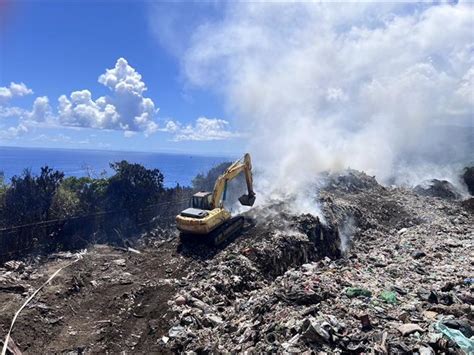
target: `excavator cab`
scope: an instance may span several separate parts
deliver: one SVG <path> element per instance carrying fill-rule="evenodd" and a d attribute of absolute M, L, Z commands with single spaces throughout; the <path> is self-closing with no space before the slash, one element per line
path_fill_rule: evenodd
<path fill-rule="evenodd" d="M 192 200 L 192 208 L 206 210 L 211 210 L 212 208 L 211 204 L 212 200 L 212 193 L 210 192 L 198 192 L 193 195 Z"/>

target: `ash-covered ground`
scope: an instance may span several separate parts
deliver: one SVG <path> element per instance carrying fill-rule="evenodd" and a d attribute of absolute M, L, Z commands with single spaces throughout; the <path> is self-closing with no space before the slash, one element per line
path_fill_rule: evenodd
<path fill-rule="evenodd" d="M 405 353 L 458 353 L 473 351 L 474 228 L 472 199 L 449 195 L 450 187 L 435 183 L 415 189 L 380 186 L 374 178 L 354 170 L 341 175 L 327 175 L 323 189 L 318 194 L 325 221 L 310 214 L 294 214 L 290 205 L 279 203 L 252 209 L 246 216 L 249 222 L 241 235 L 219 248 L 193 244 L 180 244 L 174 230 L 157 230 L 141 239 L 134 248 L 141 252 L 101 245 L 90 247 L 83 258 L 61 272 L 22 312 L 12 333 L 12 338 L 20 350 L 26 353 L 165 352 L 252 352 Z M 2 337 L 6 334 L 13 315 L 27 297 L 58 268 L 69 263 L 75 255 L 59 254 L 29 264 L 11 263 L 0 269 L 0 328 Z"/>

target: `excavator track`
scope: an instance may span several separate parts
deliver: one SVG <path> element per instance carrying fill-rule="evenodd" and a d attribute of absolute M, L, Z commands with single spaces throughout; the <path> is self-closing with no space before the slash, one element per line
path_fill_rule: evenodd
<path fill-rule="evenodd" d="M 188 233 L 181 233 L 180 238 L 183 243 L 193 242 L 197 242 L 200 240 L 204 243 L 210 244 L 216 246 L 220 245 L 227 240 L 241 231 L 244 225 L 244 217 L 240 216 L 236 216 L 225 222 L 217 228 L 210 233 L 206 235 L 198 236 Z"/>
<path fill-rule="evenodd" d="M 240 216 L 236 216 L 227 221 L 210 233 L 207 237 L 210 243 L 216 246 L 219 245 L 233 236 L 239 232 L 243 228 L 244 224 L 244 217 Z"/>

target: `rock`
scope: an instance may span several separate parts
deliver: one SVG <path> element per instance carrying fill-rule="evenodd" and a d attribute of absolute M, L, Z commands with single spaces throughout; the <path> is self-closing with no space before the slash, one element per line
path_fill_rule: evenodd
<path fill-rule="evenodd" d="M 9 261 L 4 264 L 5 268 L 9 271 L 20 271 L 24 269 L 26 265 L 25 266 L 25 262 L 12 260 L 13 261 Z"/>
<path fill-rule="evenodd" d="M 424 331 L 419 325 L 411 323 L 407 323 L 402 325 L 397 328 L 400 333 L 404 336 L 410 335 L 411 334 L 415 332 L 424 332 Z"/>
<path fill-rule="evenodd" d="M 118 266 L 125 267 L 126 265 L 126 260 L 124 259 L 115 259 L 117 260 L 113 260 L 113 263 Z"/>
<path fill-rule="evenodd" d="M 208 314 L 206 315 L 205 316 L 205 320 L 209 322 L 211 325 L 216 326 L 222 324 L 223 322 L 222 318 L 216 315 L 212 314 Z"/>
<path fill-rule="evenodd" d="M 181 295 L 177 297 L 176 296 L 175 303 L 177 306 L 181 306 L 185 304 L 186 304 L 187 301 L 185 297 Z"/>

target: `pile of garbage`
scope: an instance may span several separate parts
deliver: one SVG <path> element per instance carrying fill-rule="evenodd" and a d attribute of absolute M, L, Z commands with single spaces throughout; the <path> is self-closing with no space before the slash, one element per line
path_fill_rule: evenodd
<path fill-rule="evenodd" d="M 346 175 L 327 176 L 325 187 L 319 192 L 325 223 L 311 215 L 295 215 L 274 210 L 274 206 L 263 207 L 252 212 L 256 225 L 212 258 L 202 260 L 201 264 L 183 280 L 182 286 L 169 304 L 177 314 L 168 332 L 160 341 L 173 351 L 260 352 L 284 352 L 327 351 L 333 353 L 363 353 L 372 350 L 382 353 L 418 353 L 423 354 L 467 352 L 474 352 L 473 323 L 473 273 L 474 228 L 471 216 L 459 201 L 422 196 L 409 189 L 382 187 L 375 178 L 350 170 Z M 258 215 L 266 215 L 261 221 Z"/>

